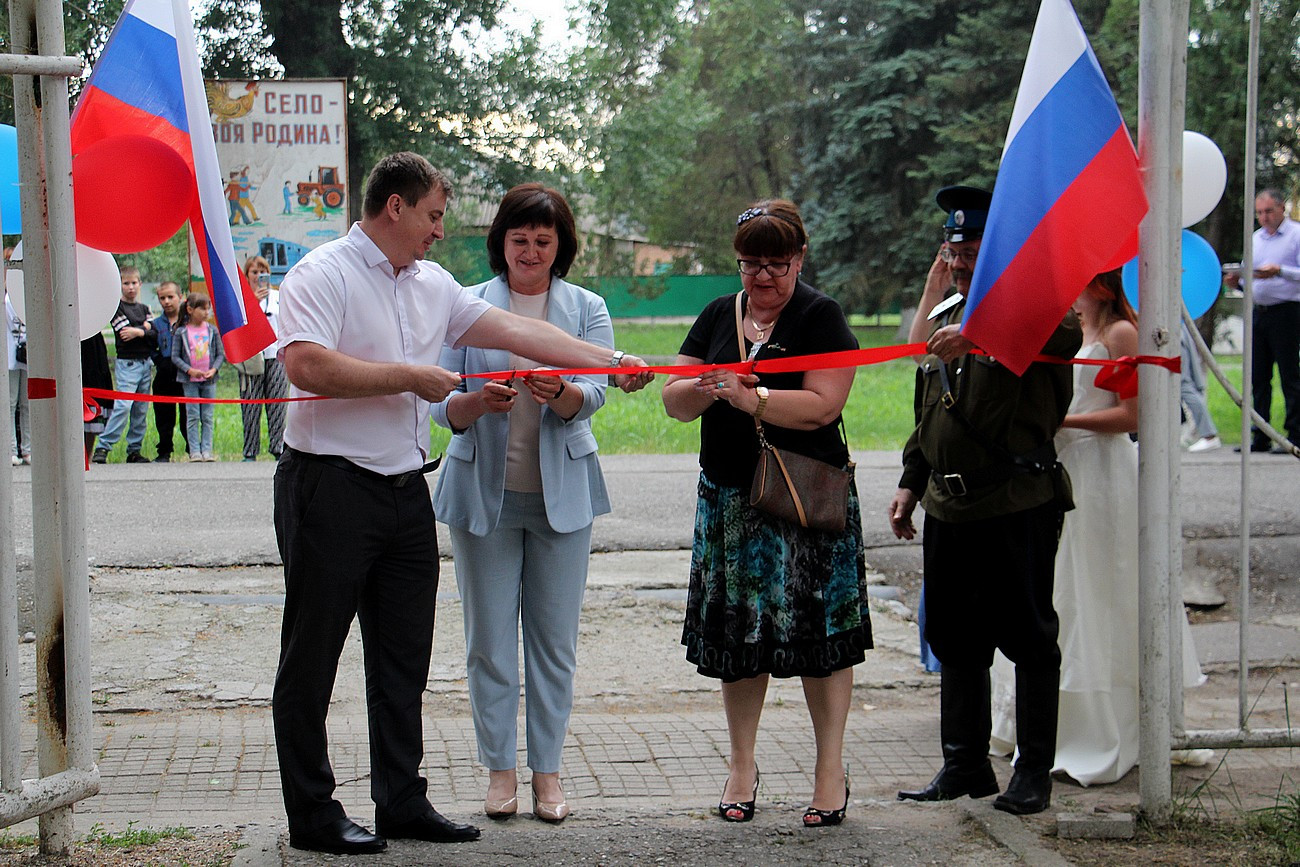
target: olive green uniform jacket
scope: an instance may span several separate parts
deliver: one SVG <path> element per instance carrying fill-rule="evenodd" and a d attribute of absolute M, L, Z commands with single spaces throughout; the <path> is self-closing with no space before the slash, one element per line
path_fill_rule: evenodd
<path fill-rule="evenodd" d="M 1063 420 L 1073 396 L 1073 373 L 1071 364 L 1035 362 L 1019 377 L 990 357 L 969 352 L 946 365 L 953 398 L 953 410 L 943 406 L 939 358 L 929 354 L 918 368 L 915 396 L 916 427 L 903 451 L 904 471 L 899 485 L 917 493 L 927 514 L 942 521 L 962 522 L 996 517 L 1028 509 L 1058 499 L 1064 511 L 1072 507 L 1068 477 L 1058 464 L 1049 472 L 1018 472 L 996 481 L 970 487 L 960 496 L 933 475 L 989 473 L 986 467 L 1009 464 L 1008 455 L 988 445 L 1000 446 L 1012 455 L 1023 455 L 1048 445 L 1051 465 L 1055 463 L 1051 442 Z M 1082 330 L 1074 314 L 1069 312 L 1040 351 L 1045 355 L 1071 360 L 1082 344 Z M 975 435 L 953 412 L 960 411 L 983 436 Z"/>

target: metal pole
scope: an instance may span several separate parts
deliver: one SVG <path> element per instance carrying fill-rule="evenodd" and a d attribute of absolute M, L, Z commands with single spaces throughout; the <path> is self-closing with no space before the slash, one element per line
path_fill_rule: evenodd
<path fill-rule="evenodd" d="M 1140 791 L 1142 811 L 1157 824 L 1168 820 L 1171 810 L 1169 686 L 1169 496 L 1172 394 L 1168 371 L 1154 365 L 1143 365 L 1138 375 L 1142 406 L 1139 421 L 1139 551 L 1140 751 Z M 1140 5 L 1139 146 L 1150 210 L 1140 226 L 1139 274 L 1140 280 L 1139 353 L 1164 356 L 1171 344 L 1169 299 L 1176 293 L 1179 271 L 1173 243 L 1179 228 L 1172 204 L 1174 172 L 1170 137 L 1173 60 L 1170 34 L 1173 30 L 1173 0 L 1142 0 Z"/>
<path fill-rule="evenodd" d="M 68 447 L 73 435 L 68 426 L 77 419 L 76 455 L 80 455 L 80 382 L 73 226 L 71 216 L 67 91 L 38 85 L 29 75 L 14 76 L 15 120 L 24 134 L 19 137 L 20 175 L 27 195 L 23 197 L 24 271 L 29 332 L 29 381 L 54 385 L 55 397 L 31 400 L 34 455 L 33 476 L 33 533 L 42 543 L 34 546 L 33 575 L 36 593 L 38 766 L 41 777 L 53 777 L 69 769 L 69 735 L 87 740 L 89 700 L 69 696 L 68 685 L 88 690 L 88 681 L 77 672 L 87 665 L 88 636 L 77 634 L 88 625 L 84 614 L 65 615 L 65 600 L 70 589 L 74 607 L 87 604 L 78 588 L 88 588 L 84 550 L 81 481 L 70 479 Z M 62 9 L 55 0 L 11 0 L 10 17 L 14 53 L 63 55 Z M 46 854 L 64 854 L 76 839 L 71 807 L 63 806 L 40 815 L 40 850 Z M 67 408 L 75 401 L 78 409 L 70 414 Z M 47 170 L 53 187 L 47 190 Z"/>
<path fill-rule="evenodd" d="M 1259 0 L 1251 0 L 1245 128 L 1243 242 L 1242 318 L 1243 324 L 1242 369 L 1243 390 L 1241 433 L 1240 531 L 1239 632 L 1238 723 L 1242 730 L 1247 729 L 1249 709 L 1247 689 L 1249 674 L 1248 633 L 1250 592 L 1250 446 L 1252 438 L 1247 398 L 1254 390 L 1247 387 L 1252 377 L 1253 355 L 1253 246 L 1255 186 L 1256 182 L 1259 39 Z"/>
<path fill-rule="evenodd" d="M 1171 411 L 1180 405 L 1180 378 L 1171 376 L 1166 378 L 1169 429 L 1168 448 L 1168 476 L 1169 614 L 1170 730 L 1181 734 L 1184 726 L 1183 709 L 1183 665 L 1184 653 L 1182 625 L 1185 617 L 1182 588 L 1182 564 L 1183 548 L 1180 500 L 1181 484 L 1181 452 L 1178 445 L 1179 428 L 1173 421 L 1175 414 Z M 1172 230 L 1175 243 L 1172 260 L 1181 264 L 1181 226 L 1183 171 L 1183 131 L 1185 127 L 1187 41 L 1190 0 L 1175 0 L 1172 12 L 1172 72 L 1169 129 L 1171 164 L 1175 172 L 1170 191 L 1170 213 L 1179 216 Z M 1182 308 L 1181 278 L 1174 281 L 1163 321 L 1170 334 L 1181 332 L 1179 318 Z"/>
<path fill-rule="evenodd" d="M 89 579 L 85 531 L 84 448 L 80 351 L 80 326 L 70 139 L 69 88 L 64 76 L 46 76 L 40 79 L 43 101 L 44 147 L 50 239 L 51 284 L 53 288 L 54 373 L 58 388 L 55 398 L 55 429 L 50 439 L 55 451 L 55 495 L 58 499 L 64 604 L 65 662 L 64 674 L 69 768 L 89 771 L 95 768 L 91 729 L 92 709 L 91 701 Z M 38 39 L 42 54 L 60 56 L 66 51 L 61 0 L 38 0 Z"/>
<path fill-rule="evenodd" d="M 14 490 L 11 465 L 4 465 L 0 470 L 0 792 L 14 792 L 21 789 L 21 767 L 19 738 L 21 725 L 19 673 L 16 560 L 13 527 L 13 502 Z M 12 418 L 0 427 L 0 452 L 11 453 L 13 449 L 14 425 Z M 0 405 L 9 406 L 10 390 L 9 377 L 6 373 L 0 385 Z M 11 337 L 7 321 L 2 342 L 8 355 Z M 0 279 L 5 274 L 0 263 Z"/>

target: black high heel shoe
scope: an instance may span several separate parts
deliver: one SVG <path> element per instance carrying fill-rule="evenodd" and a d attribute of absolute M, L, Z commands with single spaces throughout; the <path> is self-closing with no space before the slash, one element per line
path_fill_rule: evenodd
<path fill-rule="evenodd" d="M 850 792 L 849 786 L 846 779 L 844 806 L 836 810 L 825 811 L 809 806 L 803 814 L 803 823 L 805 827 L 814 828 L 840 825 L 845 820 Z"/>
<path fill-rule="evenodd" d="M 756 775 L 752 799 L 746 802 L 720 802 L 717 809 L 721 818 L 729 822 L 748 822 L 753 818 L 760 776 L 757 765 L 755 769 Z"/>

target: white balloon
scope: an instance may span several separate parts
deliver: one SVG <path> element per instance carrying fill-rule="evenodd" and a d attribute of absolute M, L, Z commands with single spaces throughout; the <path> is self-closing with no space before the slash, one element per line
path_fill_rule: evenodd
<path fill-rule="evenodd" d="M 101 331 L 114 314 L 121 299 L 121 280 L 120 271 L 112 254 L 76 243 L 78 285 L 79 338 L 83 340 Z M 14 269 L 6 272 L 6 287 L 15 310 L 20 319 L 26 320 L 23 271 Z M 13 250 L 11 260 L 22 261 L 22 241 Z"/>
<path fill-rule="evenodd" d="M 1226 162 L 1220 149 L 1212 140 L 1200 133 L 1184 130 L 1183 142 L 1182 228 L 1187 228 L 1206 218 L 1218 204 L 1226 187 L 1227 172 Z"/>

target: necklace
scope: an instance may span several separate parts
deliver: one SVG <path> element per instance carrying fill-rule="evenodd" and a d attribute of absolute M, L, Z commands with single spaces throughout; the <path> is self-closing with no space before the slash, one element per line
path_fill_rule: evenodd
<path fill-rule="evenodd" d="M 760 343 L 764 339 L 766 332 L 775 325 L 776 319 L 774 319 L 766 325 L 760 325 L 755 318 L 751 314 L 749 318 L 751 324 L 755 330 L 757 339 Z"/>

